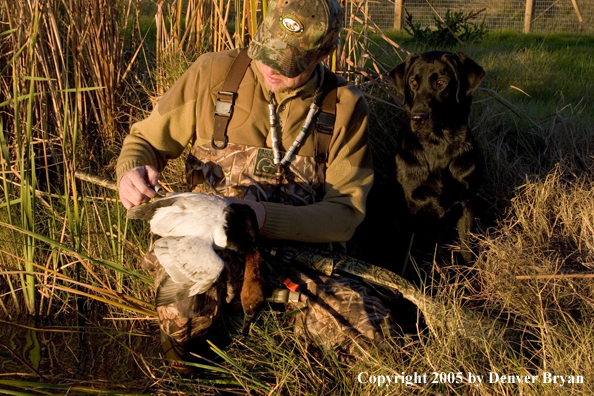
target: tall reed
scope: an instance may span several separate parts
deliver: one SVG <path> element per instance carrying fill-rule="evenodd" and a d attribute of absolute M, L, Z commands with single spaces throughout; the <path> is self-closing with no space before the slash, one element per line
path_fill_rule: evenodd
<path fill-rule="evenodd" d="M 101 258 L 102 237 L 91 240 L 90 219 L 95 213 L 89 213 L 84 204 L 86 199 L 74 177 L 75 170 L 88 161 L 85 156 L 93 155 L 98 143 L 112 145 L 121 140 L 122 128 L 117 120 L 121 109 L 131 105 L 122 101 L 122 83 L 132 64 L 123 64 L 125 52 L 120 22 L 124 21 L 124 31 L 129 18 L 121 18 L 121 11 L 129 12 L 132 5 L 117 7 L 115 1 L 55 1 L 46 2 L 33 1 L 28 3 L 3 1 L 0 20 L 4 28 L 1 45 L 5 50 L 0 58 L 2 96 L 9 99 L 0 104 L 4 111 L 0 125 L 1 139 L 2 186 L 5 209 L 3 218 L 15 227 L 5 229 L 3 233 L 12 243 L 4 243 L 1 250 L 5 253 L 2 266 L 7 273 L 15 273 L 14 268 L 21 268 L 17 275 L 22 292 L 18 295 L 12 275 L 1 276 L 11 290 L 14 310 L 20 313 L 22 305 L 29 314 L 41 314 L 44 300 L 47 313 L 52 312 L 53 291 L 58 290 L 54 271 L 73 274 L 73 282 L 95 282 L 80 258 L 72 263 L 70 258 L 91 251 Z M 68 304 L 73 300 L 67 292 L 60 298 Z M 114 266 L 115 273 L 125 270 L 120 266 Z M 14 255 L 19 246 L 23 253 Z M 40 268 L 36 263 L 45 263 Z"/>

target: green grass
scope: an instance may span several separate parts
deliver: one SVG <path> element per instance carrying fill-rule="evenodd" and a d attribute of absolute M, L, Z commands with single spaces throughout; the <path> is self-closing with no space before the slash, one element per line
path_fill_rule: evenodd
<path fill-rule="evenodd" d="M 520 108 L 531 117 L 541 117 L 556 113 L 566 117 L 580 115 L 580 122 L 591 124 L 594 120 L 594 97 L 591 93 L 592 85 L 591 77 L 594 73 L 594 36 L 582 34 L 523 34 L 515 32 L 503 31 L 490 32 L 480 43 L 472 43 L 451 48 L 430 48 L 410 41 L 410 36 L 403 31 L 391 31 L 386 34 L 410 52 L 423 52 L 434 49 L 463 52 L 479 63 L 486 71 L 486 75 L 481 86 L 495 90 Z"/>

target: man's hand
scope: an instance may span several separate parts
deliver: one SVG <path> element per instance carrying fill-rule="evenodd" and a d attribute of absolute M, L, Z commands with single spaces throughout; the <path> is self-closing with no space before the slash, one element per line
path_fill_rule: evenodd
<path fill-rule="evenodd" d="M 128 210 L 135 206 L 147 201 L 151 198 L 155 197 L 157 194 L 154 188 L 158 183 L 159 174 L 154 167 L 148 165 L 134 168 L 126 173 L 125 173 L 120 182 L 119 189 L 119 197 L 125 208 Z"/>
<path fill-rule="evenodd" d="M 225 199 L 229 203 L 242 204 L 250 206 L 254 211 L 256 215 L 259 229 L 261 229 L 264 224 L 266 217 L 266 210 L 265 206 L 261 203 L 256 201 L 246 200 L 239 199 L 235 197 L 229 197 Z"/>

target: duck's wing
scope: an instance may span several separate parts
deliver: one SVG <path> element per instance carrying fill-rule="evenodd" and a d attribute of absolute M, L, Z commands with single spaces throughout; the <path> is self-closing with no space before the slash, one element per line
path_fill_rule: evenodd
<path fill-rule="evenodd" d="M 189 297 L 190 290 L 191 284 L 182 284 L 174 282 L 166 272 L 162 277 L 159 284 L 156 289 L 156 306 L 159 307 L 171 304 Z"/>
<path fill-rule="evenodd" d="M 139 219 L 147 221 L 151 221 L 159 209 L 168 207 L 175 206 L 182 210 L 193 211 L 201 208 L 205 211 L 222 211 L 228 205 L 224 198 L 209 194 L 186 192 L 188 193 L 177 193 L 168 193 L 165 197 L 153 198 L 148 202 L 135 206 L 128 210 L 126 217 L 130 219 Z"/>
<path fill-rule="evenodd" d="M 226 222 L 226 213 L 227 203 L 221 198 L 207 194 L 193 193 L 181 193 L 140 206 L 147 206 L 146 210 L 131 208 L 138 213 L 128 214 L 137 218 L 142 218 L 150 222 L 151 232 L 164 237 L 179 237 L 183 236 L 198 237 L 205 239 L 215 240 L 220 247 L 225 247 L 226 241 L 224 230 Z"/>
<path fill-rule="evenodd" d="M 145 203 L 135 206 L 128 210 L 126 217 L 129 219 L 138 219 L 143 220 L 149 222 L 153 217 L 158 209 L 171 206 L 179 199 L 181 194 L 177 193 L 172 193 L 163 198 L 157 198 L 153 199 L 149 202 Z"/>
<path fill-rule="evenodd" d="M 157 240 L 155 243 L 154 251 L 159 261 L 174 282 L 177 283 L 179 288 L 189 289 L 188 296 L 203 293 L 211 287 L 218 278 L 223 268 L 224 264 L 220 257 L 216 254 L 212 247 L 212 242 L 196 237 L 167 237 Z"/>

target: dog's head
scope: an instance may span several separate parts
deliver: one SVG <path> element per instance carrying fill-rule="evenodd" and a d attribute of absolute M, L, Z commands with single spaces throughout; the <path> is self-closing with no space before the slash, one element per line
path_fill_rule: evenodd
<path fill-rule="evenodd" d="M 482 67 L 460 52 L 453 53 L 441 51 L 431 51 L 420 55 L 410 54 L 405 61 L 389 72 L 390 79 L 397 92 L 404 100 L 404 106 L 411 119 L 411 126 L 414 130 L 430 124 L 447 125 L 451 122 L 455 123 L 466 122 L 469 113 L 472 93 L 477 89 L 485 73 Z"/>

